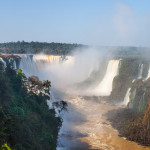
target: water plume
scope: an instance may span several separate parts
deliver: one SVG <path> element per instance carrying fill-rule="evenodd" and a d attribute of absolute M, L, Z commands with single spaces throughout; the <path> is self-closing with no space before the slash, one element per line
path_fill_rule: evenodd
<path fill-rule="evenodd" d="M 67 56 L 67 60 L 62 63 L 58 64 L 55 64 L 51 66 L 47 64 L 47 65 L 43 71 L 43 76 L 44 76 L 52 81 L 56 88 L 62 88 L 67 90 L 71 90 L 75 85 L 75 84 L 83 82 L 85 79 L 89 78 L 92 73 L 93 72 L 98 70 L 99 68 L 99 66 L 103 60 L 103 55 L 97 50 L 92 48 L 88 48 L 90 49 L 79 51 L 81 52 L 77 51 L 71 56 Z M 76 89 L 72 89 L 72 93 L 74 90 Z"/>
<path fill-rule="evenodd" d="M 108 64 L 107 70 L 105 75 L 103 79 L 100 83 L 96 89 L 94 89 L 93 93 L 95 94 L 93 95 L 100 96 L 108 96 L 110 95 L 112 90 L 113 82 L 114 77 L 118 74 L 119 60 L 110 60 Z"/>

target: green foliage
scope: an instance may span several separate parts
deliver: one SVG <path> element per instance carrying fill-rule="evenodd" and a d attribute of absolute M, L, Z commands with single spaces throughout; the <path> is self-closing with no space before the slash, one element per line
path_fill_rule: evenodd
<path fill-rule="evenodd" d="M 4 145 L 3 143 L 1 150 L 11 150 L 9 146 L 5 143 Z"/>
<path fill-rule="evenodd" d="M 47 86 L 45 87 L 50 87 L 51 86 L 51 82 L 47 80 L 45 81 L 44 81 L 43 85 Z"/>
<path fill-rule="evenodd" d="M 22 117 L 25 115 L 24 110 L 20 107 L 16 106 L 18 107 L 13 107 L 11 110 L 12 113 L 19 117 L 19 116 Z"/>
<path fill-rule="evenodd" d="M 132 77 L 136 77 L 138 72 L 138 63 L 136 59 L 132 59 L 126 58 L 127 59 L 123 59 L 121 62 L 121 65 L 119 69 L 119 75 L 122 76 L 123 75 Z"/>
<path fill-rule="evenodd" d="M 17 74 L 23 78 L 25 79 L 26 77 L 24 73 L 21 72 L 23 71 L 19 68 L 17 71 Z"/>
<path fill-rule="evenodd" d="M 22 41 L 22 42 L 19 41 L 17 42 L 1 43 L 0 46 L 0 51 L 8 53 L 19 53 L 23 54 L 24 53 L 28 53 L 33 54 L 42 52 L 47 54 L 64 55 L 65 55 L 73 51 L 73 49 L 78 48 L 78 49 L 83 47 L 83 45 L 79 44 L 74 44 L 58 43 L 50 43 L 42 42 L 44 43 L 40 42 L 26 42 Z"/>
<path fill-rule="evenodd" d="M 17 150 L 50 150 L 48 149 L 54 150 L 56 149 L 58 132 L 61 125 L 61 119 L 55 116 L 55 112 L 53 109 L 49 110 L 46 99 L 43 95 L 37 95 L 32 92 L 28 93 L 26 87 L 25 89 L 22 78 L 23 79 L 25 75 L 23 74 L 21 69 L 18 69 L 17 72 L 11 68 L 11 65 L 8 65 L 5 70 L 0 62 L 0 121 L 0 145 L 3 145 L 5 143 L 9 143 L 12 149 Z M 45 82 L 49 85 L 51 83 Z"/>

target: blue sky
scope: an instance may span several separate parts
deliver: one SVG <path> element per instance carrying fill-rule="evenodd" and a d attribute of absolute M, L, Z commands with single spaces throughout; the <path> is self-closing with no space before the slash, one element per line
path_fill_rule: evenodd
<path fill-rule="evenodd" d="M 117 46 L 150 46 L 150 0 L 0 0 L 0 42 L 5 42 L 22 40 L 29 41 L 57 42 L 70 43 L 78 43 L 94 45 Z"/>

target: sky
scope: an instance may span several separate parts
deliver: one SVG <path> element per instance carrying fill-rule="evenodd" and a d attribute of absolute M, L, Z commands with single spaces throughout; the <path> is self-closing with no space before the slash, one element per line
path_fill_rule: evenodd
<path fill-rule="evenodd" d="M 150 47 L 150 0 L 0 0 L 0 42 L 22 41 L 22 40 L 30 42 L 30 41 L 49 42 L 74 43 L 93 45 L 108 46 L 145 46 Z"/>

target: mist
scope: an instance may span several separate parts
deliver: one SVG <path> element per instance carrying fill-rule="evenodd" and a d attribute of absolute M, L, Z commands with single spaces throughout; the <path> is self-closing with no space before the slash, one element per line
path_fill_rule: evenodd
<path fill-rule="evenodd" d="M 75 50 L 75 52 L 68 57 L 68 61 L 67 59 L 62 63 L 57 63 L 53 65 L 46 64 L 42 70 L 42 72 L 41 76 L 44 78 L 49 79 L 51 82 L 52 80 L 52 86 L 53 86 L 58 89 L 67 90 L 68 92 L 72 92 L 74 93 L 78 91 L 79 92 L 82 86 L 82 90 L 83 94 L 85 89 L 86 91 L 88 88 L 87 86 L 83 88 L 82 83 L 86 82 L 90 77 L 91 79 L 92 74 L 100 71 L 100 67 L 102 67 L 103 62 L 108 60 L 109 58 L 110 60 L 110 57 L 109 52 L 103 49 L 97 49 L 93 47 L 90 47 L 90 48 L 79 50 Z"/>

